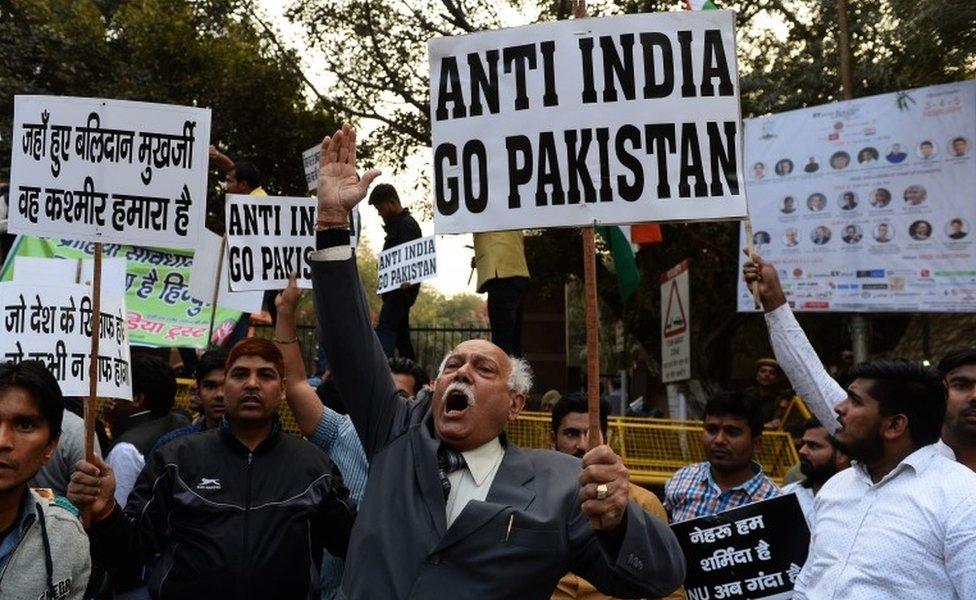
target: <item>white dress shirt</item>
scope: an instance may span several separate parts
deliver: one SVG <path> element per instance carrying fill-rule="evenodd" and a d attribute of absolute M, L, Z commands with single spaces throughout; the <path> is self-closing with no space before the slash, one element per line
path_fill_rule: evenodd
<path fill-rule="evenodd" d="M 116 487 L 114 496 L 120 508 L 124 508 L 128 497 L 145 465 L 144 457 L 132 443 L 122 442 L 114 446 L 107 456 L 106 461 L 113 470 L 116 481 Z"/>
<path fill-rule="evenodd" d="M 470 501 L 484 501 L 487 495 L 504 455 L 504 449 L 497 437 L 487 443 L 475 449 L 462 452 L 465 462 L 465 467 L 452 472 L 448 476 L 451 486 L 446 505 L 447 528 L 449 528 Z"/>
<path fill-rule="evenodd" d="M 837 474 L 822 487 L 815 499 L 815 519 L 809 556 L 796 582 L 794 598 L 801 600 L 851 600 L 902 599 L 963 600 L 976 598 L 976 473 L 938 453 L 933 444 L 916 450 L 875 485 L 863 465 L 856 464 Z"/>
<path fill-rule="evenodd" d="M 795 494 L 807 524 L 808 528 L 812 533 L 815 519 L 815 497 L 812 488 L 804 485 L 805 481 L 799 481 L 789 484 L 781 489 L 781 494 L 784 495 L 792 493 Z"/>

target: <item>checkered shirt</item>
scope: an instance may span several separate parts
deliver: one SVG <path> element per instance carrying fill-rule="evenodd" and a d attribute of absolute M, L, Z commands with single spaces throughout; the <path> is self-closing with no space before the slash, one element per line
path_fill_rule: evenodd
<path fill-rule="evenodd" d="M 744 483 L 723 492 L 713 479 L 708 461 L 686 466 L 675 474 L 665 485 L 665 497 L 663 503 L 668 512 L 673 523 L 714 514 L 755 502 L 779 496 L 781 490 L 763 473 L 760 465 L 753 463 L 755 475 Z"/>

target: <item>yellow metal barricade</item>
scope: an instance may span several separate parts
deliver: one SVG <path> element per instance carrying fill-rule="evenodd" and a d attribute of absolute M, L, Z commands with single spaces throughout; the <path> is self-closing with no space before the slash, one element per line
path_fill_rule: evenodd
<path fill-rule="evenodd" d="M 678 470 L 688 464 L 705 460 L 701 439 L 702 427 L 701 422 L 627 417 L 610 417 L 608 424 L 609 444 L 622 458 L 634 481 L 643 484 L 661 485 Z M 780 431 L 768 431 L 763 434 L 762 443 L 757 459 L 768 476 L 777 483 L 781 483 L 786 473 L 798 460 L 792 440 L 788 433 Z M 524 412 L 508 429 L 508 436 L 519 446 L 537 448 L 549 448 L 551 444 L 551 421 L 549 413 Z"/>

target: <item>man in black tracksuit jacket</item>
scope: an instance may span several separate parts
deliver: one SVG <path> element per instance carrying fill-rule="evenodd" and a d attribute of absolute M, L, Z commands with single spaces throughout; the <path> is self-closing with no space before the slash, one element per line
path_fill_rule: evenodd
<path fill-rule="evenodd" d="M 248 338 L 238 343 L 228 357 L 225 390 L 226 415 L 218 429 L 181 437 L 153 453 L 122 511 L 113 501 L 114 477 L 107 463 L 79 461 L 69 487 L 69 499 L 92 508 L 91 542 L 95 561 L 116 575 L 127 575 L 140 568 L 157 552 L 160 556 L 147 585 L 151 596 L 160 599 L 269 599 L 313 598 L 323 544 L 333 556 L 344 556 L 354 518 L 341 477 L 325 453 L 304 440 L 281 432 L 276 410 L 284 394 L 283 366 L 280 353 L 268 339 Z"/>

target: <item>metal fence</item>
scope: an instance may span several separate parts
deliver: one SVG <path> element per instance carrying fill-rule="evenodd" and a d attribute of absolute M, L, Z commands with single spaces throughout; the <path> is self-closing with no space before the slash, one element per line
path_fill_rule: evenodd
<path fill-rule="evenodd" d="M 424 368 L 429 374 L 433 375 L 446 354 L 460 342 L 470 339 L 490 339 L 490 329 L 474 325 L 454 327 L 417 327 L 411 329 L 411 339 L 416 355 L 416 362 Z M 310 376 L 318 371 L 315 366 L 318 350 L 318 341 L 315 326 L 299 326 L 297 333 L 306 370 Z M 273 335 L 273 327 L 265 325 L 261 325 L 254 328 L 256 336 L 271 339 Z"/>

